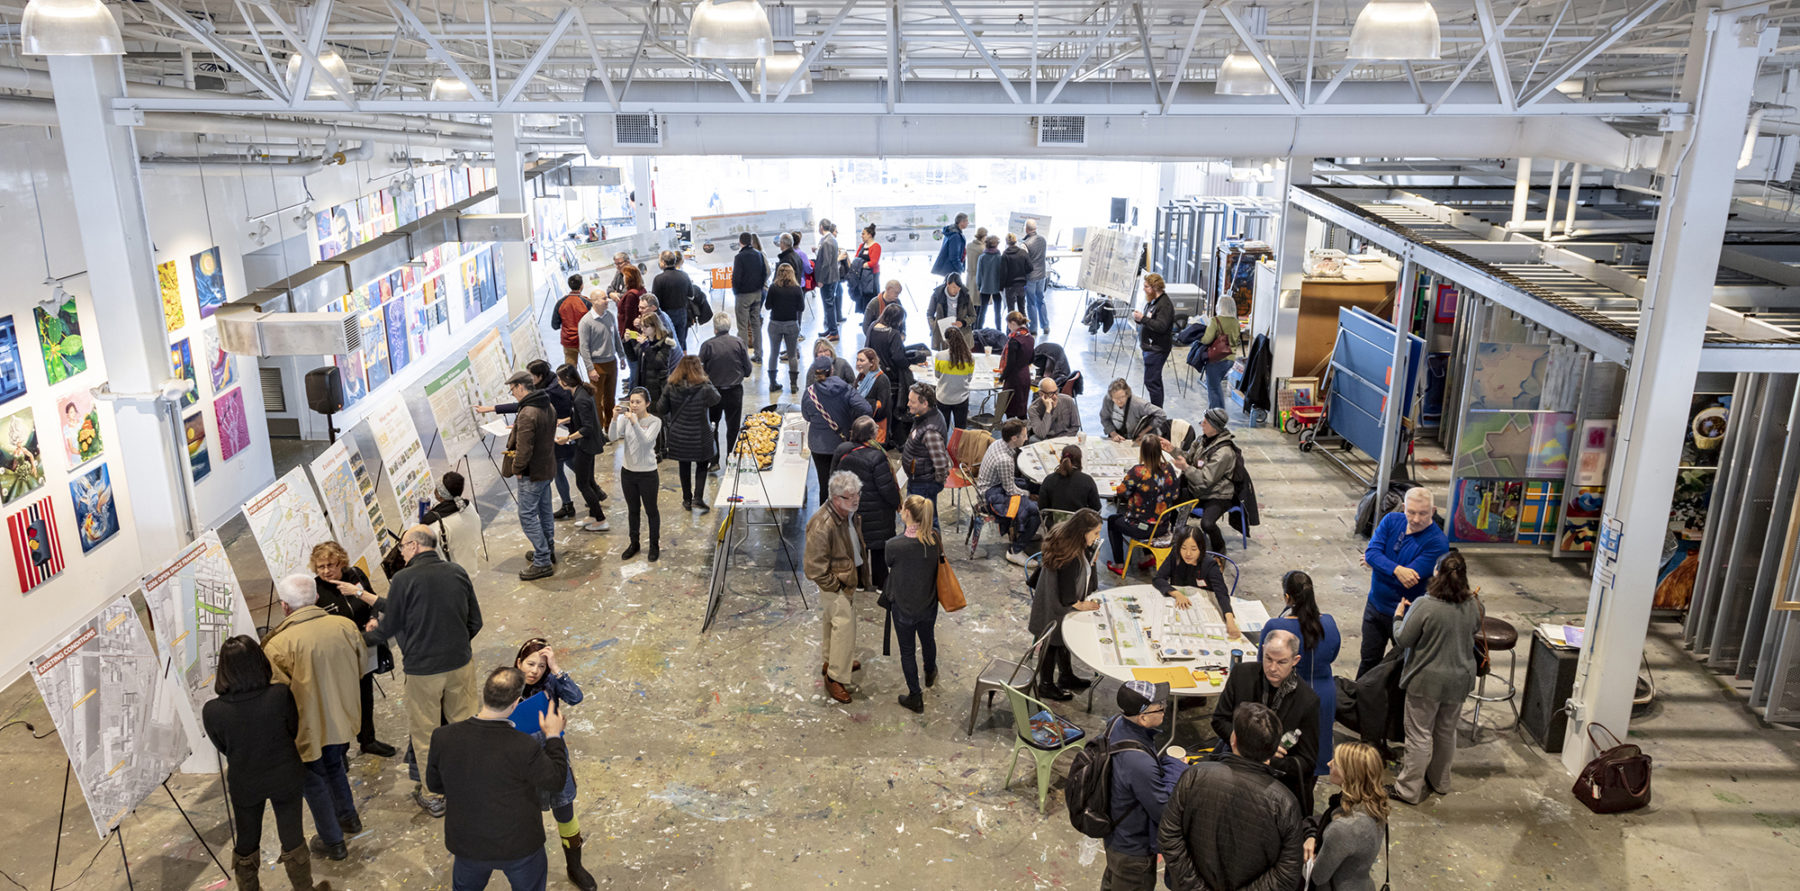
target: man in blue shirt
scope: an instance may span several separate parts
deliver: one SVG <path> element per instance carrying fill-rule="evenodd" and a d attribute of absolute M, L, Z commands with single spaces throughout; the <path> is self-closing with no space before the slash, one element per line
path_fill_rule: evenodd
<path fill-rule="evenodd" d="M 1380 662 L 1393 635 L 1394 612 L 1402 600 L 1410 601 L 1423 591 L 1437 560 L 1448 551 L 1447 534 L 1434 522 L 1435 508 L 1431 492 L 1422 486 L 1407 491 L 1401 511 L 1387 514 L 1378 524 L 1362 558 L 1363 565 L 1371 570 L 1371 586 L 1362 622 L 1360 663 L 1356 675 L 1360 677 Z"/>
<path fill-rule="evenodd" d="M 1158 850 L 1156 835 L 1166 803 L 1187 763 L 1170 755 L 1155 755 L 1154 740 L 1165 717 L 1170 694 L 1169 684 L 1132 680 L 1123 685 L 1116 696 L 1121 714 L 1108 727 L 1109 749 L 1117 749 L 1111 757 L 1110 812 L 1114 821 L 1114 831 L 1105 838 L 1106 868 L 1101 887 L 1107 891 L 1155 891 Z M 1137 747 L 1116 748 L 1125 742 L 1135 743 Z"/>

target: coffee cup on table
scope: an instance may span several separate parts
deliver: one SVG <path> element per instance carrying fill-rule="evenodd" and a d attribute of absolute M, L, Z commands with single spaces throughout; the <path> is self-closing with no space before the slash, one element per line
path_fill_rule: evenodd
<path fill-rule="evenodd" d="M 1169 745 L 1164 751 L 1167 756 L 1180 760 L 1186 760 L 1187 756 L 1186 750 L 1181 746 Z"/>

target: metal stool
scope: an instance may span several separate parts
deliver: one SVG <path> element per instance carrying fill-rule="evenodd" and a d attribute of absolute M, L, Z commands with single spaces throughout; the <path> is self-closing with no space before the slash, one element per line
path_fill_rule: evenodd
<path fill-rule="evenodd" d="M 1518 641 L 1518 631 L 1504 620 L 1483 616 L 1478 634 L 1485 643 L 1489 654 L 1488 669 L 1480 674 L 1477 690 L 1468 696 L 1476 703 L 1471 726 L 1471 741 L 1477 741 L 1481 727 L 1479 721 L 1482 704 L 1494 702 L 1505 702 L 1515 715 L 1510 730 L 1518 724 L 1519 714 L 1515 701 L 1517 694 L 1515 681 L 1516 671 L 1516 649 Z M 1492 664 L 1495 654 L 1505 652 L 1510 660 L 1507 679 L 1496 681 L 1505 685 L 1504 694 L 1486 695 L 1485 690 L 1486 682 L 1493 673 Z"/>

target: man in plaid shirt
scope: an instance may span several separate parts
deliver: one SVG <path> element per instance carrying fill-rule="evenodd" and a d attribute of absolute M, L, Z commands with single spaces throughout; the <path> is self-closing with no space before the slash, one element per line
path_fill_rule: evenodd
<path fill-rule="evenodd" d="M 1005 558 L 1010 562 L 1023 567 L 1027 562 L 1026 549 L 1036 534 L 1039 522 L 1039 509 L 1028 493 L 1018 485 L 1016 457 L 1026 438 L 1027 426 L 1023 420 L 1011 419 L 1000 425 L 1001 437 L 990 444 L 982 460 L 977 480 L 977 489 L 1004 530 L 1016 521 L 1017 529 Z M 1017 509 L 1010 507 L 1016 497 Z"/>

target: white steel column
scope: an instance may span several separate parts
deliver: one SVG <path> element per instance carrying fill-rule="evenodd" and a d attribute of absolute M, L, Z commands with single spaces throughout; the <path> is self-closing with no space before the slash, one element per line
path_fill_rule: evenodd
<path fill-rule="evenodd" d="M 1287 161 L 1281 223 L 1276 245 L 1277 296 L 1271 307 L 1255 307 L 1254 316 L 1259 325 L 1253 331 L 1269 335 L 1272 353 L 1271 377 L 1279 379 L 1292 377 L 1298 315 L 1297 300 L 1302 281 L 1310 218 L 1291 204 L 1291 192 L 1296 185 L 1310 185 L 1313 181 L 1314 158 L 1310 156 L 1292 156 Z M 1289 308 L 1285 294 L 1294 293 L 1294 308 Z"/>
<path fill-rule="evenodd" d="M 1533 159 L 1528 157 L 1517 158 L 1514 193 L 1510 223 L 1512 231 L 1516 231 L 1526 222 L 1529 197 L 1531 171 Z"/>
<path fill-rule="evenodd" d="M 492 123 L 497 193 L 497 213 L 528 213 L 523 170 L 523 158 L 518 146 L 519 116 L 515 114 L 497 114 L 492 116 Z M 506 313 L 510 320 L 533 310 L 538 285 L 528 245 L 522 242 L 508 242 L 499 245 L 504 264 L 507 288 Z"/>
<path fill-rule="evenodd" d="M 632 207 L 637 235 L 647 237 L 656 226 L 654 210 L 652 203 L 653 192 L 652 169 L 655 162 L 654 158 L 640 155 L 631 157 L 631 169 L 633 180 L 633 198 Z M 649 243 L 647 238 L 641 236 L 637 243 L 641 248 Z"/>
<path fill-rule="evenodd" d="M 1586 617 L 1587 643 L 1581 653 L 1562 761 L 1572 774 L 1593 757 L 1586 727 L 1599 722 L 1623 739 L 1627 732 L 1686 418 L 1698 366 L 1743 131 L 1759 61 L 1773 49 L 1779 32 L 1764 21 L 1767 3 L 1721 9 L 1711 0 L 1696 14 L 1681 97 L 1696 110 L 1686 131 L 1671 134 L 1664 151 L 1665 201 L 1656 219 L 1654 251 L 1645 290 L 1643 317 L 1632 352 L 1622 405 L 1622 414 Z"/>

